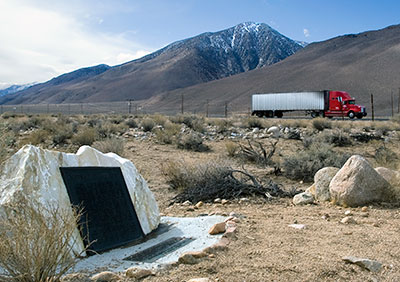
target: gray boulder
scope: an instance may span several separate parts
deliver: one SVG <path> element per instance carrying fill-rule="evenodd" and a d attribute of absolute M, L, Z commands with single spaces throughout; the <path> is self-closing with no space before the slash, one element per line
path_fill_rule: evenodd
<path fill-rule="evenodd" d="M 385 201 L 387 199 L 390 185 L 362 156 L 354 155 L 347 160 L 347 161 L 341 169 L 337 173 L 330 182 L 329 189 L 332 201 L 339 205 L 352 207 L 364 205 L 373 202 Z"/>
<path fill-rule="evenodd" d="M 315 192 L 315 196 L 316 200 L 321 201 L 330 201 L 330 195 L 329 186 L 331 181 L 336 174 L 339 170 L 339 168 L 333 167 L 326 167 L 321 169 L 315 174 L 314 178 Z"/>
<path fill-rule="evenodd" d="M 390 184 L 390 192 L 392 197 L 396 200 L 400 200 L 400 172 L 390 169 L 383 167 L 379 167 L 374 169 Z"/>

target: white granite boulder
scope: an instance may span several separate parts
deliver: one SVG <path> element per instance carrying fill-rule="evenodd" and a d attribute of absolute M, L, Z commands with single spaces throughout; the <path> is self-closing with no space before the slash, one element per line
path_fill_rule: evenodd
<path fill-rule="evenodd" d="M 61 167 L 81 167 L 89 166 L 94 167 L 98 166 L 105 167 L 120 167 L 132 202 L 144 234 L 148 234 L 158 226 L 160 219 L 159 210 L 153 194 L 149 189 L 145 180 L 139 173 L 132 162 L 113 153 L 104 154 L 88 146 L 82 146 L 76 154 L 46 150 L 30 145 L 26 145 L 4 163 L 0 177 L 0 211 L 8 204 L 14 203 L 20 195 L 26 196 L 35 200 L 44 205 L 54 205 L 67 210 L 71 205 L 69 198 L 68 193 L 59 169 Z M 76 234 L 78 243 L 73 251 L 76 253 L 82 253 L 84 246 L 77 229 Z"/>
<path fill-rule="evenodd" d="M 378 202 L 386 200 L 389 190 L 390 184 L 380 175 L 374 169 L 363 157 L 356 155 L 352 155 L 332 179 L 330 183 L 329 189 L 332 201 L 339 205 L 352 207 L 364 205 L 373 202 Z"/>
<path fill-rule="evenodd" d="M 330 201 L 330 197 L 329 186 L 331 181 L 336 174 L 339 170 L 339 168 L 333 167 L 326 167 L 321 169 L 316 173 L 314 177 L 315 193 L 314 195 L 316 200 L 321 201 Z"/>

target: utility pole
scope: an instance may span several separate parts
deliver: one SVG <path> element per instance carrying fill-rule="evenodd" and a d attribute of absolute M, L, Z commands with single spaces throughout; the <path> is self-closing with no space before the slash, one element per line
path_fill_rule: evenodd
<path fill-rule="evenodd" d="M 371 110 L 372 114 L 371 112 L 372 117 L 372 121 L 374 121 L 374 106 L 373 95 L 371 92 Z"/>
<path fill-rule="evenodd" d="M 229 117 L 228 116 L 228 102 L 225 102 L 225 118 Z"/>
<path fill-rule="evenodd" d="M 182 92 L 181 97 L 181 113 L 183 116 L 184 112 L 184 95 Z"/>
<path fill-rule="evenodd" d="M 83 111 L 83 104 L 82 103 L 81 104 L 80 103 L 81 111 L 82 116 L 84 112 Z"/>
<path fill-rule="evenodd" d="M 47 114 L 49 114 L 49 104 L 47 104 Z"/>
<path fill-rule="evenodd" d="M 128 102 L 128 113 L 130 116 L 131 112 L 132 99 L 129 99 Z"/>

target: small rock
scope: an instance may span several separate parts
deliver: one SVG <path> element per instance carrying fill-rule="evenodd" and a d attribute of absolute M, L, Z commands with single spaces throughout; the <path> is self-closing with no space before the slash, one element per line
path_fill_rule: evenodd
<path fill-rule="evenodd" d="M 195 264 L 199 262 L 200 261 L 191 254 L 189 253 L 185 253 L 183 254 L 179 257 L 178 262 L 182 264 Z"/>
<path fill-rule="evenodd" d="M 189 206 L 193 204 L 188 200 L 182 203 L 183 206 Z"/>
<path fill-rule="evenodd" d="M 137 279 L 141 279 L 150 276 L 155 274 L 150 270 L 136 267 L 131 267 L 126 270 L 125 275 L 129 278 Z"/>
<path fill-rule="evenodd" d="M 190 207 L 186 209 L 186 211 L 193 212 L 195 209 L 191 207 Z"/>
<path fill-rule="evenodd" d="M 352 214 L 353 213 L 349 210 L 346 210 L 344 214 L 347 216 L 351 216 Z"/>
<path fill-rule="evenodd" d="M 88 274 L 80 273 L 73 273 L 71 274 L 66 274 L 66 275 L 62 277 L 61 281 L 64 282 L 90 282 L 92 281 L 89 276 Z M 5 281 L 7 281 L 6 279 Z"/>
<path fill-rule="evenodd" d="M 301 229 L 299 230 L 304 229 L 306 228 L 306 225 L 302 224 L 289 224 L 288 226 L 296 229 Z"/>
<path fill-rule="evenodd" d="M 228 220 L 230 221 L 226 221 L 225 224 L 225 228 L 234 227 L 236 228 L 237 225 L 236 222 L 232 221 L 234 220 Z"/>
<path fill-rule="evenodd" d="M 221 203 L 221 199 L 220 198 L 216 198 L 215 200 L 214 198 L 214 203 Z"/>
<path fill-rule="evenodd" d="M 326 214 L 321 217 L 321 218 L 325 220 L 327 220 L 331 217 L 330 216 L 329 214 Z"/>
<path fill-rule="evenodd" d="M 229 201 L 225 199 L 222 199 L 221 202 L 222 205 L 225 205 L 229 203 Z"/>
<path fill-rule="evenodd" d="M 367 206 L 363 206 L 361 209 L 362 212 L 367 212 L 368 211 L 368 207 Z"/>
<path fill-rule="evenodd" d="M 231 221 L 236 218 L 232 216 L 230 216 L 228 217 L 224 220 L 226 222 Z"/>
<path fill-rule="evenodd" d="M 228 238 L 223 238 L 216 243 L 211 246 L 206 248 L 203 250 L 205 253 L 214 254 L 217 252 L 226 250 L 228 248 L 229 242 L 230 242 Z"/>
<path fill-rule="evenodd" d="M 199 208 L 203 206 L 205 204 L 201 201 L 200 201 L 194 206 L 198 208 Z"/>
<path fill-rule="evenodd" d="M 293 204 L 295 205 L 299 205 L 312 204 L 314 201 L 314 199 L 311 193 L 305 192 L 298 194 L 294 196 L 293 200 Z"/>
<path fill-rule="evenodd" d="M 99 273 L 95 275 L 90 278 L 92 281 L 99 282 L 109 282 L 118 281 L 123 278 L 119 275 L 115 273 L 109 271 L 106 271 Z"/>
<path fill-rule="evenodd" d="M 369 214 L 367 213 L 362 213 L 361 216 L 364 217 L 369 217 Z"/>
<path fill-rule="evenodd" d="M 209 254 L 208 257 L 211 258 L 215 258 L 215 254 Z"/>
<path fill-rule="evenodd" d="M 355 218 L 349 216 L 345 217 L 340 221 L 342 224 L 354 224 L 358 223 L 353 219 Z"/>
<path fill-rule="evenodd" d="M 375 227 L 379 227 L 380 226 L 379 222 L 374 222 L 376 223 L 373 223 L 374 228 Z"/>
<path fill-rule="evenodd" d="M 370 271 L 375 272 L 376 272 L 380 271 L 382 267 L 382 263 L 381 263 L 377 261 L 363 258 L 359 258 L 352 256 L 347 256 L 342 258 L 345 262 L 352 263 L 364 268 Z"/>
<path fill-rule="evenodd" d="M 226 228 L 226 226 L 225 222 L 219 222 L 221 223 L 217 223 L 213 225 L 210 229 L 208 233 L 211 235 L 215 235 L 217 234 L 224 233 Z"/>
<path fill-rule="evenodd" d="M 212 281 L 208 278 L 194 278 L 187 281 L 188 282 L 210 282 Z"/>
<path fill-rule="evenodd" d="M 243 203 L 248 203 L 250 200 L 247 198 L 240 198 L 239 202 L 240 204 Z"/>

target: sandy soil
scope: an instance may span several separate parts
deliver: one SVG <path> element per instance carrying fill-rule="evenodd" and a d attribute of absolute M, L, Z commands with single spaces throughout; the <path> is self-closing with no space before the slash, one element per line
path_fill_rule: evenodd
<path fill-rule="evenodd" d="M 160 145 L 150 141 L 139 141 L 131 139 L 126 146 L 126 157 L 132 160 L 149 184 L 156 197 L 162 214 L 173 216 L 195 216 L 199 214 L 216 212 L 220 214 L 228 214 L 233 211 L 244 216 L 238 226 L 237 240 L 231 242 L 227 251 L 219 252 L 215 258 L 208 258 L 195 265 L 181 265 L 159 272 L 155 276 L 147 278 L 143 281 L 186 281 L 192 278 L 207 277 L 215 281 L 400 281 L 400 209 L 392 205 L 370 205 L 365 213 L 360 208 L 351 208 L 347 209 L 326 203 L 304 206 L 294 206 L 289 199 L 277 199 L 270 201 L 256 198 L 244 203 L 233 201 L 227 205 L 215 204 L 206 204 L 198 210 L 187 211 L 187 207 L 177 205 L 169 206 L 169 202 L 176 192 L 169 189 L 160 168 L 166 161 L 183 159 L 197 161 L 218 158 L 227 158 L 224 141 L 208 143 L 212 148 L 212 153 L 195 153 L 176 149 L 174 145 Z M 283 177 L 275 177 L 266 174 L 266 170 L 247 164 L 245 168 L 263 179 L 273 177 L 274 181 L 281 184 L 288 189 L 295 187 L 299 189 L 306 189 L 312 183 L 301 183 L 288 180 Z M 345 263 L 342 258 L 349 255 L 376 260 L 383 264 L 382 270 L 376 274 L 355 265 Z M 300 141 L 282 140 L 279 144 L 279 153 L 283 156 L 297 151 L 302 147 Z M 342 149 L 369 157 L 376 144 L 371 144 Z M 357 224 L 344 224 L 340 223 L 348 209 L 351 213 Z M 298 230 L 288 226 L 293 223 L 305 224 L 305 229 Z M 397 143 L 388 145 L 398 152 Z"/>

